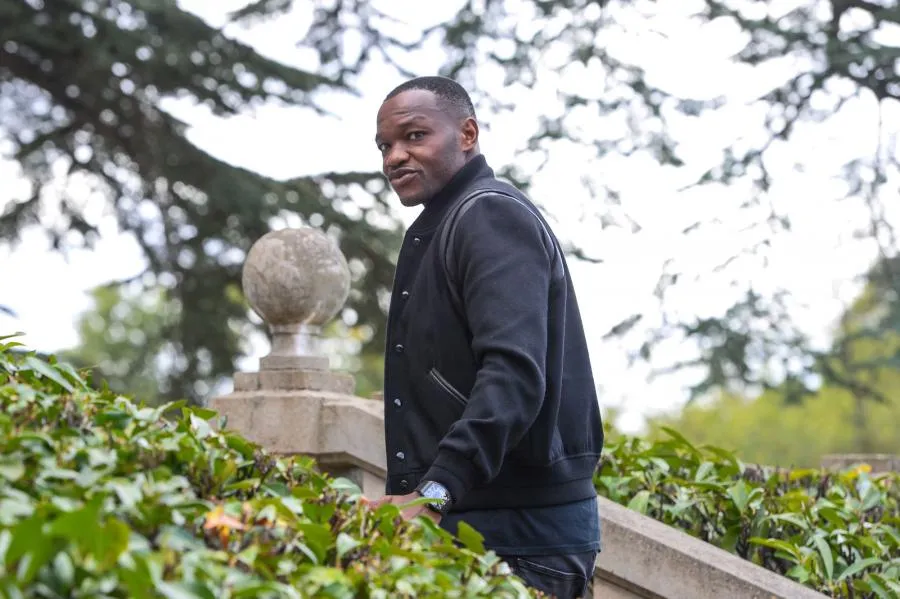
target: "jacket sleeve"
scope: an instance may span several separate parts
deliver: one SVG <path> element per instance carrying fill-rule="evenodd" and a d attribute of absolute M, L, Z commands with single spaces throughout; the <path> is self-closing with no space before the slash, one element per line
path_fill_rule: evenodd
<path fill-rule="evenodd" d="M 519 442 L 534 422 L 542 406 L 546 386 L 545 371 L 548 331 L 548 307 L 555 249 L 536 217 L 524 206 L 510 198 L 498 195 L 481 198 L 459 217 L 454 237 L 455 273 L 472 338 L 472 347 L 478 369 L 466 409 L 440 442 L 436 458 L 424 479 L 439 482 L 449 490 L 454 501 L 459 501 L 471 488 L 488 482 L 498 474 L 507 452 Z"/>

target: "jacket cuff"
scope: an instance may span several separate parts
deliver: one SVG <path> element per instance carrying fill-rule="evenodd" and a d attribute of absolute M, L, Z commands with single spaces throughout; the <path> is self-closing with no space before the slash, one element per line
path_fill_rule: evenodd
<path fill-rule="evenodd" d="M 441 484 L 449 491 L 453 504 L 459 503 L 463 497 L 474 485 L 477 475 L 476 467 L 471 461 L 458 453 L 446 450 L 441 450 L 430 468 L 421 479 L 437 482 Z"/>

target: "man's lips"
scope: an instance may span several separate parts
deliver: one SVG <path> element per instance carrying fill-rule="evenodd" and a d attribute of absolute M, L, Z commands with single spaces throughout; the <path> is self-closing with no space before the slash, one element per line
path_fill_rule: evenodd
<path fill-rule="evenodd" d="M 391 185 L 395 188 L 404 186 L 413 180 L 418 175 L 417 171 L 411 170 L 405 170 L 403 171 L 398 171 L 390 175 L 390 179 Z"/>

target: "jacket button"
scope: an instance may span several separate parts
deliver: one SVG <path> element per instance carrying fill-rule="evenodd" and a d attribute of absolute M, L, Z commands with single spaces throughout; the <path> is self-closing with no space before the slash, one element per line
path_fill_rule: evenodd
<path fill-rule="evenodd" d="M 421 238 L 417 237 L 414 237 L 412 240 L 412 244 L 415 246 L 419 246 L 421 243 Z"/>
<path fill-rule="evenodd" d="M 398 408 L 402 406 L 402 401 L 398 398 L 394 398 L 393 402 L 396 407 Z"/>
<path fill-rule="evenodd" d="M 405 456 L 404 452 L 400 451 L 402 452 L 397 452 L 395 455 L 396 458 L 401 461 L 405 460 Z"/>
<path fill-rule="evenodd" d="M 404 490 L 408 490 L 409 486 L 409 482 L 405 479 L 404 479 L 399 482 L 400 489 L 406 491 Z"/>
<path fill-rule="evenodd" d="M 409 291 L 405 290 L 404 289 L 401 293 L 401 296 L 403 300 L 408 299 L 410 294 Z"/>
<path fill-rule="evenodd" d="M 394 348 L 394 351 L 399 354 L 404 352 L 405 347 L 401 344 L 397 344 Z"/>

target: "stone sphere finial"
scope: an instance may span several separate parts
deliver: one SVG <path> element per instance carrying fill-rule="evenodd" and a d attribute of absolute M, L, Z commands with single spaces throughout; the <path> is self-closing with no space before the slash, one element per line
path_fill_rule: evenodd
<path fill-rule="evenodd" d="M 261 360 L 261 369 L 303 368 L 327 369 L 327 358 L 317 356 L 317 341 L 321 327 L 332 319 L 344 306 L 350 290 L 350 271 L 345 258 L 335 243 L 321 231 L 311 228 L 291 228 L 270 232 L 256 241 L 250 250 L 243 268 L 242 283 L 244 293 L 253 309 L 269 326 L 273 336 L 271 353 Z"/>

